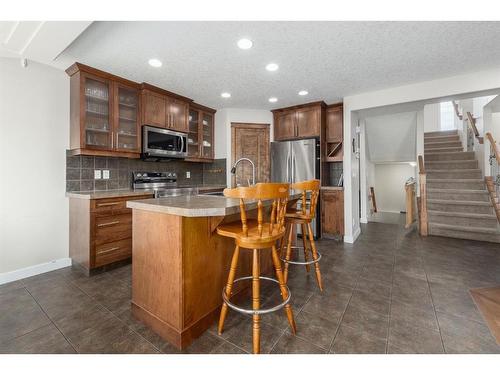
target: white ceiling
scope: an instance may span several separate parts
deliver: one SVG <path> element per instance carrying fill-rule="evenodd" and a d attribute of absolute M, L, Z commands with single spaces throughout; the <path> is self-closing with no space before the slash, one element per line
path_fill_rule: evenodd
<path fill-rule="evenodd" d="M 269 109 L 322 99 L 329 103 L 340 101 L 345 96 L 367 91 L 496 67 L 500 67 L 500 22 L 94 22 L 55 61 L 60 68 L 66 68 L 75 60 L 139 82 L 145 81 L 189 97 L 203 104 L 217 108 L 228 107 Z M 253 39 L 254 47 L 249 50 L 238 50 L 236 43 L 241 36 Z M 164 65 L 158 69 L 150 67 L 146 62 L 153 57 L 161 59 Z M 268 62 L 277 62 L 281 68 L 276 72 L 268 72 L 264 68 Z M 221 91 L 228 91 L 233 95 L 228 101 L 220 98 Z M 311 94 L 300 98 L 296 92 L 304 88 Z M 266 99 L 274 95 L 280 100 L 272 105 Z"/>

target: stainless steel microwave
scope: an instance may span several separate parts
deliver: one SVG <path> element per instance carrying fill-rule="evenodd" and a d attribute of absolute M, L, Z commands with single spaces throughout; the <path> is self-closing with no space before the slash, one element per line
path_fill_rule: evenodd
<path fill-rule="evenodd" d="M 144 125 L 142 128 L 142 152 L 141 157 L 144 159 L 178 158 L 187 158 L 187 136 L 185 133 L 168 130 L 167 129 Z"/>

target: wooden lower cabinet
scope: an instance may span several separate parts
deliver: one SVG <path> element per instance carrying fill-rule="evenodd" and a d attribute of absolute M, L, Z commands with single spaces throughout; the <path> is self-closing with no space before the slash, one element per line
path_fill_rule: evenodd
<path fill-rule="evenodd" d="M 344 194 L 343 190 L 321 190 L 321 216 L 322 236 L 326 238 L 332 238 L 339 237 L 344 235 Z"/>
<path fill-rule="evenodd" d="M 112 198 L 95 199 L 69 198 L 69 208 L 70 218 L 69 222 L 70 232 L 69 236 L 70 248 L 70 256 L 74 265 L 79 266 L 89 275 L 96 269 L 129 259 L 132 255 L 132 211 L 126 207 L 126 201 L 151 198 L 151 194 Z"/>

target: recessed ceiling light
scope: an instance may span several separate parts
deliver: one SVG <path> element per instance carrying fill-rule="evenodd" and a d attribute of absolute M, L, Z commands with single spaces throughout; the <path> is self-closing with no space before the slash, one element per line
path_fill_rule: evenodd
<path fill-rule="evenodd" d="M 279 67 L 278 64 L 274 63 L 270 63 L 266 65 L 266 70 L 270 71 L 274 71 L 278 70 Z"/>
<path fill-rule="evenodd" d="M 303 96 L 308 95 L 308 91 L 304 90 L 302 90 L 298 92 L 298 95 Z"/>
<path fill-rule="evenodd" d="M 231 96 L 231 94 L 227 92 L 223 92 L 222 94 L 221 92 L 221 97 L 224 98 L 230 98 Z"/>
<path fill-rule="evenodd" d="M 249 49 L 253 46 L 253 42 L 249 39 L 245 38 L 241 38 L 237 43 L 237 44 L 240 49 L 245 49 L 243 50 Z"/>
<path fill-rule="evenodd" d="M 274 103 L 278 101 L 279 100 L 275 97 L 272 97 L 268 99 L 269 102 Z"/>
<path fill-rule="evenodd" d="M 162 66 L 162 62 L 158 59 L 154 58 L 151 59 L 150 58 L 148 62 L 150 66 L 155 67 L 160 67 Z"/>

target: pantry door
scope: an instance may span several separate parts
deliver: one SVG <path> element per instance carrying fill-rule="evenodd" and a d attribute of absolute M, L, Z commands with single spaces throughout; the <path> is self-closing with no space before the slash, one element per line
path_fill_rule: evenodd
<path fill-rule="evenodd" d="M 255 182 L 269 182 L 270 174 L 270 124 L 240 123 L 231 123 L 232 149 L 232 166 L 238 158 L 246 157 L 254 162 L 256 171 Z M 236 174 L 232 176 L 232 188 L 238 185 L 247 186 L 252 180 L 252 168 L 250 163 L 246 161 L 241 161 L 237 167 Z"/>

